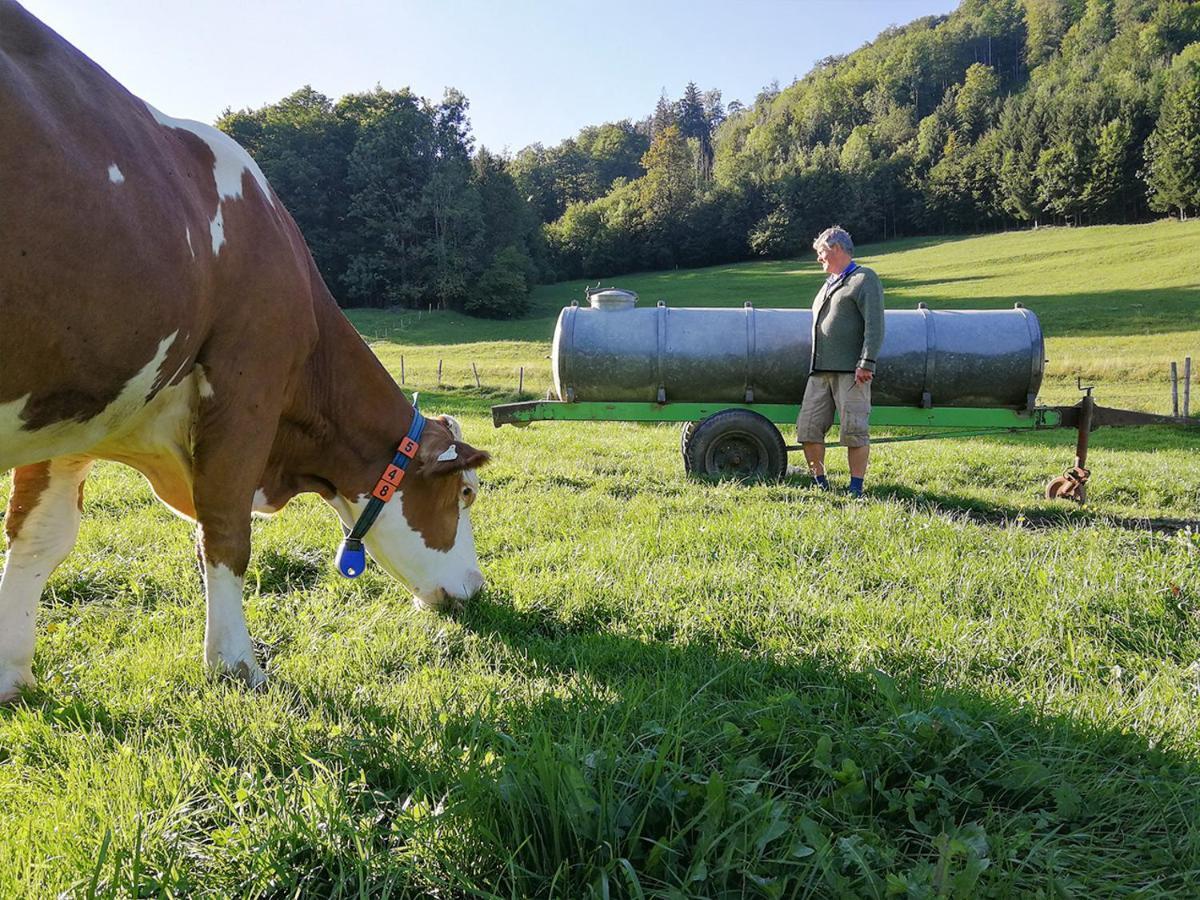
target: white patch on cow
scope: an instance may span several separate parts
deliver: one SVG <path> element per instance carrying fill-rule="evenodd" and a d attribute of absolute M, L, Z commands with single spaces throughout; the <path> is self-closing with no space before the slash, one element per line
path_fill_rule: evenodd
<path fill-rule="evenodd" d="M 400 498 L 386 505 L 364 540 L 371 557 L 393 576 L 411 589 L 420 605 L 435 608 L 444 607 L 447 597 L 465 599 L 476 593 L 483 586 L 468 510 L 459 510 L 456 538 L 451 548 L 445 551 L 428 548 L 420 534 L 410 526 L 402 510 L 405 494 L 401 491 Z M 352 527 L 370 499 L 367 494 L 351 500 L 338 495 L 332 504 L 347 527 Z"/>
<path fill-rule="evenodd" d="M 209 399 L 215 396 L 215 391 L 208 379 L 204 368 L 200 365 L 196 365 L 195 369 L 197 376 L 198 396 L 202 399 Z"/>
<path fill-rule="evenodd" d="M 90 450 L 92 455 L 128 465 L 145 475 L 158 498 L 184 519 L 194 522 L 195 514 L 193 496 L 193 440 L 197 411 L 207 384 L 203 368 L 197 364 L 179 383 L 163 389 L 115 434 L 107 438 Z"/>
<path fill-rule="evenodd" d="M 203 123 L 166 116 L 147 103 L 147 109 L 160 125 L 190 132 L 206 142 L 212 151 L 214 158 L 213 176 L 218 195 L 218 207 L 210 226 L 214 255 L 224 243 L 223 204 L 225 200 L 241 198 L 242 194 L 242 175 L 248 170 L 259 186 L 264 197 L 274 207 L 274 199 L 266 177 L 250 155 L 228 135 L 213 127 Z"/>
<path fill-rule="evenodd" d="M 242 600 L 243 580 L 225 565 L 205 563 L 206 613 L 204 657 L 209 670 L 215 674 L 228 673 L 239 678 L 255 689 L 265 683 L 266 677 L 255 661 L 252 647 L 245 621 Z"/>
<path fill-rule="evenodd" d="M 146 405 L 146 399 L 153 391 L 155 384 L 161 384 L 164 374 L 160 371 L 177 336 L 177 330 L 161 340 L 153 356 L 123 387 L 116 398 L 98 414 L 83 422 L 73 420 L 55 423 L 33 431 L 24 430 L 25 420 L 20 416 L 31 395 L 0 405 L 0 472 L 16 466 L 60 456 L 88 451 L 102 441 L 117 439 L 130 427 L 130 422 Z"/>
<path fill-rule="evenodd" d="M 195 259 L 196 255 L 192 241 L 189 227 L 185 227 L 185 233 L 188 246 L 190 252 L 193 259 Z"/>
<path fill-rule="evenodd" d="M 219 203 L 216 214 L 210 223 L 210 232 L 212 245 L 214 256 L 219 254 L 219 250 L 225 241 L 224 233 L 223 212 L 222 204 Z"/>
<path fill-rule="evenodd" d="M 163 126 L 187 131 L 202 139 L 208 144 L 214 155 L 214 179 L 221 199 L 232 199 L 242 196 L 242 172 L 249 171 L 261 188 L 264 197 L 274 206 L 274 201 L 266 177 L 248 152 L 228 135 L 212 126 L 196 121 L 173 118 L 162 113 L 147 103 L 147 108 L 158 123 Z"/>
<path fill-rule="evenodd" d="M 77 537 L 80 519 L 78 491 L 91 466 L 91 460 L 76 457 L 51 460 L 49 482 L 26 517 L 8 553 L 0 583 L 0 704 L 15 698 L 20 686 L 34 684 L 31 666 L 34 649 L 37 604 L 45 584 L 52 571 L 70 552 Z"/>
<path fill-rule="evenodd" d="M 125 181 L 125 177 L 116 163 L 112 163 L 108 169 L 108 176 L 110 181 L 114 184 L 121 184 Z"/>
<path fill-rule="evenodd" d="M 15 444 L 15 435 L 20 432 L 24 424 L 20 415 L 32 395 L 28 394 L 13 401 L 0 403 L 0 471 L 5 471 L 22 463 L 33 462 L 46 458 L 45 454 L 22 460 L 14 454 L 9 454 L 9 446 Z"/>
<path fill-rule="evenodd" d="M 190 370 L 195 369 L 192 360 L 184 358 L 170 375 L 166 375 L 161 371 L 152 388 L 152 393 L 157 393 L 162 389 L 175 383 L 183 373 L 185 369 Z"/>
<path fill-rule="evenodd" d="M 462 471 L 461 475 L 466 485 L 470 486 L 477 495 L 481 487 L 477 469 L 468 469 Z M 460 497 L 460 503 L 462 502 Z"/>
<path fill-rule="evenodd" d="M 437 461 L 452 461 L 458 459 L 458 456 L 456 448 L 456 444 L 451 444 L 444 452 L 437 457 Z"/>
<path fill-rule="evenodd" d="M 264 490 L 260 488 L 255 491 L 252 503 L 252 512 L 261 515 L 271 515 L 278 511 L 278 508 L 270 504 Z"/>

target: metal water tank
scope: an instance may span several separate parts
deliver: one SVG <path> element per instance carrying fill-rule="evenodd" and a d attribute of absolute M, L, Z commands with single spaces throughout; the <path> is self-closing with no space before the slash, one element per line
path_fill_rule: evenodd
<path fill-rule="evenodd" d="M 553 340 L 552 363 L 555 390 L 562 401 L 796 403 L 802 398 L 808 373 L 812 335 L 811 310 L 736 308 L 670 308 L 661 302 L 654 308 L 636 308 L 631 304 L 591 307 L 569 306 L 560 313 Z M 953 406 L 1031 408 L 1044 374 L 1044 341 L 1036 314 L 1018 304 L 1010 310 L 930 310 L 922 304 L 918 309 L 885 311 L 885 337 L 871 389 L 875 406 Z"/>

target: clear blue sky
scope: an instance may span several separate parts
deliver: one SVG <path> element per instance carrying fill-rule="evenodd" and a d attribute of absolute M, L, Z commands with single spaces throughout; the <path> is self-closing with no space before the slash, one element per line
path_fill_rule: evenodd
<path fill-rule="evenodd" d="M 467 94 L 476 143 L 514 152 L 531 143 L 555 144 L 586 125 L 650 115 L 663 88 L 675 100 L 690 79 L 702 89 L 722 89 L 725 100 L 751 102 L 761 88 L 776 78 L 783 86 L 808 72 L 817 59 L 858 48 L 888 26 L 954 10 L 959 0 L 725 0 L 612 0 L 540 2 L 529 0 L 448 0 L 423 2 L 270 0 L 20 0 L 30 10 L 108 70 L 129 89 L 169 115 L 211 122 L 226 108 L 254 108 L 275 101 L 307 83 L 332 98 L 380 85 L 438 99 L 449 85 Z"/>

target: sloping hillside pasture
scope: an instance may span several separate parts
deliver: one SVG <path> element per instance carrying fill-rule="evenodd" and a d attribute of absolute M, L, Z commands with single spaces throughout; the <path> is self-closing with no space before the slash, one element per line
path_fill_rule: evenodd
<path fill-rule="evenodd" d="M 471 441 L 494 452 L 473 518 L 489 588 L 455 619 L 412 610 L 406 592 L 373 568 L 356 583 L 340 580 L 330 562 L 341 533 L 333 512 L 309 497 L 256 526 L 246 608 L 272 687 L 258 696 L 202 674 L 203 605 L 190 528 L 156 503 L 140 476 L 106 464 L 89 480 L 80 545 L 53 577 L 42 607 L 35 670 L 41 682 L 17 708 L 0 713 L 0 895 L 377 896 L 1194 896 L 1200 865 L 1200 438 L 1156 428 L 1095 433 L 1090 506 L 1078 510 L 1040 500 L 1043 483 L 1072 460 L 1073 432 L 879 446 L 863 504 L 809 491 L 801 478 L 757 487 L 689 481 L 681 471 L 676 426 L 549 424 L 492 430 L 487 407 L 515 398 L 517 367 L 525 366 L 527 396 L 545 392 L 554 315 L 583 285 L 539 288 L 537 319 L 483 324 L 451 314 L 352 313 L 352 319 L 398 377 L 401 357 L 426 409 L 458 414 Z M 1045 231 L 949 241 L 906 241 L 864 248 L 861 257 L 883 275 L 890 307 L 1003 307 L 1018 299 L 1041 315 L 1051 361 L 1043 401 L 1073 403 L 1078 372 L 1104 404 L 1168 412 L 1167 362 L 1200 353 L 1200 223 Z M 622 277 L 619 284 L 674 305 L 805 306 L 822 277 L 809 259 Z M 845 453 L 832 451 L 832 479 L 845 482 Z"/>

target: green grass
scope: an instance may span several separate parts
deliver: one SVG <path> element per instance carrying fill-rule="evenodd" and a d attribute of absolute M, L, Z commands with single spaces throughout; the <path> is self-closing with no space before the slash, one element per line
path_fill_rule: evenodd
<path fill-rule="evenodd" d="M 1101 430 L 1093 436 L 1090 506 L 1068 509 L 1039 499 L 1043 483 L 1071 460 L 1071 433 L 879 446 L 873 457 L 868 504 L 810 492 L 799 479 L 753 487 L 686 480 L 673 427 L 556 423 L 492 430 L 487 407 L 515 398 L 517 367 L 526 366 L 526 394 L 545 391 L 554 315 L 583 285 L 539 288 L 535 319 L 479 324 L 451 314 L 352 314 L 387 366 L 425 394 L 424 406 L 461 415 L 469 440 L 494 452 L 473 516 L 488 589 L 456 619 L 419 612 L 374 566 L 357 582 L 339 580 L 330 563 L 341 532 L 333 512 L 309 497 L 255 527 L 255 552 L 247 579 L 247 617 L 273 683 L 259 696 L 202 674 L 203 605 L 190 528 L 158 505 L 137 475 L 106 464 L 89 480 L 81 541 L 44 596 L 35 669 L 41 685 L 0 718 L 0 896 L 500 896 L 504 897 L 1195 896 L 1200 863 L 1200 438 L 1160 429 Z M 1047 231 L 948 241 L 909 241 L 863 248 L 896 306 L 1003 306 L 1019 299 L 1040 313 L 1052 362 L 1043 400 L 1073 402 L 1076 370 L 1095 383 L 1102 404 L 1167 411 L 1166 361 L 1200 355 L 1200 223 Z M 615 282 L 676 305 L 807 305 L 821 276 L 808 260 L 621 277 Z M 831 452 L 834 481 L 845 482 L 845 455 Z"/>

